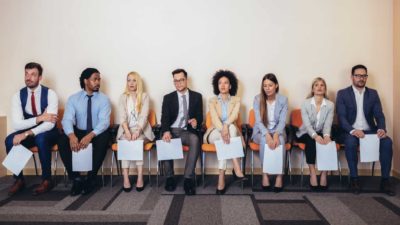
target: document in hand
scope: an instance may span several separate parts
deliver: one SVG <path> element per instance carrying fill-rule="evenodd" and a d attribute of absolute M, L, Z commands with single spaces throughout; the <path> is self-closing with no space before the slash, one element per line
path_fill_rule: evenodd
<path fill-rule="evenodd" d="M 273 150 L 270 149 L 266 143 L 265 146 L 263 164 L 263 173 L 274 174 L 282 174 L 283 172 L 283 145 L 279 145 L 278 147 Z"/>
<path fill-rule="evenodd" d="M 234 138 L 230 138 L 230 142 L 229 144 L 225 144 L 222 140 L 215 141 L 215 143 L 217 155 L 218 160 L 223 160 L 227 159 L 240 158 L 244 156 L 243 147 L 241 137 L 232 137 Z"/>
<path fill-rule="evenodd" d="M 118 140 L 118 150 L 117 152 L 118 160 L 143 160 L 143 145 L 144 141 L 142 140 L 129 141 L 127 140 Z"/>
<path fill-rule="evenodd" d="M 370 162 L 379 161 L 379 150 L 380 140 L 376 134 L 366 134 L 364 138 L 360 138 L 360 162 Z"/>
<path fill-rule="evenodd" d="M 182 142 L 180 138 L 175 138 L 177 139 L 171 139 L 170 143 L 165 142 L 162 140 L 158 140 L 156 141 L 157 151 L 157 157 L 158 161 L 164 160 L 183 159 L 183 153 Z"/>
<path fill-rule="evenodd" d="M 3 165 L 15 175 L 19 175 L 29 160 L 32 156 L 33 153 L 22 145 L 16 145 L 18 146 L 13 146 L 3 162 Z"/>
<path fill-rule="evenodd" d="M 84 149 L 79 150 L 81 151 L 75 152 L 73 150 L 72 155 L 72 167 L 73 171 L 80 172 L 92 171 L 92 162 L 93 158 L 92 149 L 92 144 L 90 144 Z"/>
<path fill-rule="evenodd" d="M 318 170 L 323 171 L 334 171 L 338 170 L 338 162 L 337 155 L 336 142 L 332 141 L 326 145 L 322 145 L 318 143 L 316 143 L 316 154 L 317 166 Z"/>

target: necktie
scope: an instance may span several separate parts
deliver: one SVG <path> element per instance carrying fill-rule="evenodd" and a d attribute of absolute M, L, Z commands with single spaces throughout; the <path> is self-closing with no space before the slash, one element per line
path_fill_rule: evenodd
<path fill-rule="evenodd" d="M 87 108 L 87 131 L 88 133 L 92 131 L 93 130 L 92 121 L 92 106 L 91 97 L 92 99 L 93 95 L 87 95 L 88 99 Z"/>
<path fill-rule="evenodd" d="M 35 98 L 33 90 L 31 96 L 31 100 L 32 112 L 33 116 L 37 116 L 37 111 L 36 109 Z"/>
<path fill-rule="evenodd" d="M 188 109 L 187 104 L 186 95 L 182 95 L 181 98 L 182 96 L 183 106 L 183 114 L 184 114 L 179 124 L 179 127 L 184 128 L 187 126 L 188 118 Z"/>

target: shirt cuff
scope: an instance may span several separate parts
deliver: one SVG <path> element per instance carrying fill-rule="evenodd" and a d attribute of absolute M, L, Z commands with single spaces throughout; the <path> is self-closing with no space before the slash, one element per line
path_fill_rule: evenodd
<path fill-rule="evenodd" d="M 318 134 L 314 132 L 315 133 L 312 133 L 311 137 L 313 138 Z"/>
<path fill-rule="evenodd" d="M 330 134 L 324 134 L 324 137 L 328 136 L 329 138 L 330 136 Z"/>
<path fill-rule="evenodd" d="M 349 132 L 351 135 L 352 135 L 355 130 L 356 129 L 354 129 Z"/>

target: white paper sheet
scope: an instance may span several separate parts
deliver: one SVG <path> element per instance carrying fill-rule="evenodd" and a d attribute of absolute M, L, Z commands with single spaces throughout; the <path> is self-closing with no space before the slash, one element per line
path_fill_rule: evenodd
<path fill-rule="evenodd" d="M 244 156 L 243 147 L 241 137 L 232 137 L 234 138 L 230 138 L 230 142 L 229 144 L 225 144 L 222 140 L 215 141 L 216 150 L 217 152 L 217 156 L 218 160 L 223 160 L 227 159 L 240 158 Z"/>
<path fill-rule="evenodd" d="M 338 170 L 338 162 L 337 155 L 336 142 L 332 141 L 326 145 L 322 145 L 318 143 L 316 143 L 316 161 L 318 170 L 323 171 L 334 171 Z"/>
<path fill-rule="evenodd" d="M 376 134 L 366 134 L 364 138 L 360 138 L 360 162 L 370 162 L 379 161 L 379 150 L 380 140 Z"/>
<path fill-rule="evenodd" d="M 18 146 L 13 146 L 3 162 L 3 165 L 15 175 L 19 175 L 29 160 L 32 156 L 33 153 L 22 145 L 16 145 Z"/>
<path fill-rule="evenodd" d="M 117 152 L 118 160 L 143 160 L 143 145 L 144 141 L 142 140 L 131 141 L 123 140 L 118 140 L 118 150 Z"/>
<path fill-rule="evenodd" d="M 264 156 L 263 163 L 263 173 L 274 174 L 283 174 L 283 145 L 279 145 L 276 149 L 272 150 L 269 148 L 267 144 L 265 144 Z"/>
<path fill-rule="evenodd" d="M 84 149 L 79 150 L 81 151 L 75 152 L 73 150 L 72 155 L 72 165 L 73 171 L 80 172 L 91 171 L 93 167 L 92 166 L 93 155 L 92 152 L 92 144 L 90 144 Z"/>
<path fill-rule="evenodd" d="M 183 155 L 182 142 L 180 138 L 175 138 L 177 139 L 171 139 L 170 143 L 165 142 L 162 140 L 158 140 L 156 141 L 157 153 L 157 158 L 159 161 L 164 160 L 183 159 Z"/>

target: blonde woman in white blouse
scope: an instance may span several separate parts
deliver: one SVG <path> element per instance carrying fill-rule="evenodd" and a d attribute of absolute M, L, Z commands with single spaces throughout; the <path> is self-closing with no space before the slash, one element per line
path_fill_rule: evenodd
<path fill-rule="evenodd" d="M 327 181 L 327 171 L 321 171 L 320 184 L 319 186 L 318 183 L 315 166 L 316 152 L 316 143 L 325 145 L 331 142 L 331 130 L 334 113 L 334 103 L 327 99 L 327 86 L 325 80 L 322 78 L 318 77 L 313 80 L 311 88 L 311 92 L 301 107 L 301 112 L 303 124 L 296 134 L 300 142 L 306 143 L 305 153 L 306 157 L 306 161 L 309 167 L 310 173 L 310 190 L 326 190 L 328 186 Z"/>
<path fill-rule="evenodd" d="M 127 76 L 125 92 L 121 96 L 119 102 L 119 112 L 120 126 L 118 131 L 117 138 L 121 140 L 128 140 L 132 141 L 137 140 L 144 140 L 144 143 L 154 140 L 154 135 L 148 121 L 149 109 L 149 98 L 147 94 L 143 92 L 143 83 L 140 75 L 136 72 L 130 72 Z M 143 160 L 137 161 L 135 162 L 126 160 L 122 160 L 123 178 L 123 190 L 128 193 L 132 188 L 129 178 L 129 168 L 131 163 L 136 163 L 138 175 L 136 186 L 136 190 L 140 192 L 144 189 L 143 174 Z"/>

